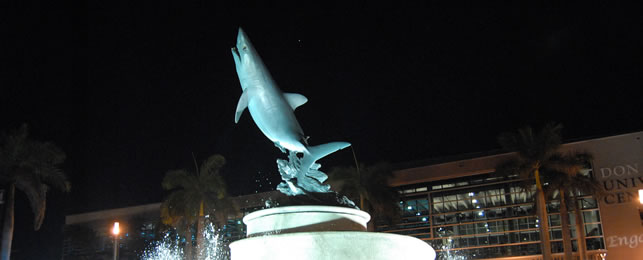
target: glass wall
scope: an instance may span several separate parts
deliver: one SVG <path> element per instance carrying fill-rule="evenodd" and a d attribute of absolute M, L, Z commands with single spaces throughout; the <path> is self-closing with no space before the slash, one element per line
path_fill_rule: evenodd
<path fill-rule="evenodd" d="M 423 240 L 432 245 L 438 253 L 438 259 L 449 259 L 461 256 L 472 258 L 489 258 L 505 256 L 515 256 L 540 254 L 540 246 L 539 223 L 534 206 L 535 187 L 523 189 L 515 178 L 502 178 L 485 175 L 456 179 L 440 182 L 419 184 L 399 187 L 399 192 L 403 197 L 399 204 L 402 215 L 402 220 L 393 225 L 379 225 L 375 228 L 380 232 L 388 232 L 413 236 Z M 587 250 L 604 249 L 604 245 L 597 201 L 589 196 L 579 196 L 578 203 L 582 208 Z M 556 253 L 562 250 L 562 238 L 558 199 L 550 199 L 548 207 L 553 249 Z M 575 227 L 574 210 L 570 212 L 570 226 Z M 575 249 L 577 241 L 574 228 L 572 237 Z"/>

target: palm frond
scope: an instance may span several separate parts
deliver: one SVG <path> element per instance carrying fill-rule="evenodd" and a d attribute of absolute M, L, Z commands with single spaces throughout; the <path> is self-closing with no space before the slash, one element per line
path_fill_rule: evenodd
<path fill-rule="evenodd" d="M 65 192 L 69 192 L 71 188 L 71 184 L 68 180 L 67 175 L 58 168 L 50 167 L 46 168 L 39 172 L 39 174 L 43 182 L 51 186 L 55 189 Z"/>
<path fill-rule="evenodd" d="M 518 129 L 517 133 L 509 132 L 502 133 L 498 137 L 498 143 L 505 149 L 511 151 L 516 151 L 523 158 L 533 161 L 539 161 L 547 158 L 551 152 L 555 152 L 562 143 L 562 138 L 560 133 L 563 125 L 554 123 L 548 123 L 536 134 L 531 127 L 525 127 Z"/>
<path fill-rule="evenodd" d="M 559 190 L 567 188 L 567 184 L 569 181 L 570 176 L 563 173 L 550 170 L 546 171 L 542 171 L 543 180 L 545 178 L 547 185 L 542 186 L 544 191 L 546 198 L 550 197 Z"/>
<path fill-rule="evenodd" d="M 577 175 L 570 179 L 569 185 L 571 188 L 571 190 L 585 194 L 590 194 L 599 199 L 603 198 L 607 194 L 601 186 L 599 182 L 589 176 Z"/>
<path fill-rule="evenodd" d="M 15 181 L 16 188 L 24 193 L 27 197 L 29 201 L 32 211 L 34 215 L 34 230 L 39 230 L 44 220 L 45 213 L 46 209 L 46 198 L 47 186 L 40 182 L 35 174 L 26 173 L 18 175 Z"/>
<path fill-rule="evenodd" d="M 557 152 L 562 143 L 562 137 L 561 133 L 563 126 L 559 123 L 555 123 L 551 122 L 546 124 L 541 130 L 538 134 L 537 138 L 536 143 L 539 146 L 539 150 L 543 153 L 538 157 L 545 159 L 553 153 Z"/>
<path fill-rule="evenodd" d="M 163 179 L 162 183 L 162 187 L 166 190 L 171 190 L 179 188 L 183 188 L 190 187 L 191 183 L 190 179 L 194 178 L 192 174 L 185 170 L 182 169 L 178 170 L 171 170 L 166 173 Z"/>
<path fill-rule="evenodd" d="M 226 161 L 224 157 L 218 154 L 214 154 L 204 161 L 201 163 L 199 173 L 203 175 L 204 174 L 213 175 L 217 175 L 219 174 L 219 170 L 224 166 Z"/>
<path fill-rule="evenodd" d="M 177 190 L 168 195 L 161 205 L 161 216 L 163 223 L 171 225 L 176 225 L 177 221 L 182 218 L 186 209 L 186 205 L 184 202 L 187 196 L 186 191 L 182 190 Z"/>
<path fill-rule="evenodd" d="M 496 171 L 492 174 L 495 176 L 504 176 L 519 175 L 521 171 L 521 162 L 518 160 L 508 160 L 503 162 L 496 166 Z"/>
<path fill-rule="evenodd" d="M 547 161 L 543 163 L 543 171 L 550 171 L 556 175 L 567 175 L 571 176 L 575 175 L 580 172 L 580 170 L 584 168 L 585 164 L 583 162 L 577 161 L 573 155 L 564 155 L 556 153 L 551 156 Z"/>
<path fill-rule="evenodd" d="M 200 190 L 205 193 L 216 193 L 219 199 L 227 196 L 227 186 L 223 178 L 220 174 L 216 173 L 212 173 L 210 174 L 201 174 L 198 179 L 199 181 Z"/>

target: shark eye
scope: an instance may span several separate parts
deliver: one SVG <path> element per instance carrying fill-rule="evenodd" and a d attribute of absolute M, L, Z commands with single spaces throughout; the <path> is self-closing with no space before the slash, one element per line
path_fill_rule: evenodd
<path fill-rule="evenodd" d="M 242 49 L 245 51 L 246 49 L 247 51 L 247 46 L 245 44 Z"/>

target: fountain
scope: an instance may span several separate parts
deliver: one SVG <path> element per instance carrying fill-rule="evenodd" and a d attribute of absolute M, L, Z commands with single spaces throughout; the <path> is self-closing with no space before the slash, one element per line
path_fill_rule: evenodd
<path fill-rule="evenodd" d="M 435 251 L 426 243 L 414 237 L 385 233 L 366 232 L 367 223 L 371 215 L 358 209 L 352 201 L 330 190 L 330 185 L 322 183 L 327 179 L 327 175 L 319 170 L 321 166 L 316 161 L 336 151 L 351 146 L 345 142 L 335 142 L 314 146 L 310 145 L 294 114 L 295 109 L 307 102 L 307 98 L 301 94 L 291 93 L 282 93 L 277 86 L 245 32 L 240 28 L 238 33 L 236 46 L 231 48 L 239 80 L 243 91 L 236 108 L 235 123 L 239 120 L 244 110 L 248 108 L 253 120 L 265 136 L 270 140 L 283 152 L 288 154 L 288 160 L 278 159 L 277 164 L 283 182 L 276 186 L 278 190 L 298 201 L 299 206 L 284 206 L 256 211 L 244 217 L 243 221 L 247 226 L 247 238 L 230 243 L 232 260 L 259 259 L 352 259 L 435 259 Z"/>
<path fill-rule="evenodd" d="M 141 256 L 141 260 L 179 260 L 183 259 L 183 250 L 177 241 L 179 240 L 178 237 L 171 237 L 170 232 L 165 234 L 162 240 L 154 242 L 145 250 Z"/>
<path fill-rule="evenodd" d="M 151 244 L 143 253 L 140 257 L 141 260 L 180 260 L 184 259 L 183 249 L 179 242 L 181 237 L 171 232 L 167 232 L 162 239 Z M 224 247 L 225 242 L 221 235 L 220 230 L 216 229 L 212 223 L 208 223 L 205 227 L 202 235 L 204 239 L 204 246 L 202 251 L 197 253 L 200 257 L 197 259 L 210 260 L 218 260 L 229 259 L 229 252 Z"/>

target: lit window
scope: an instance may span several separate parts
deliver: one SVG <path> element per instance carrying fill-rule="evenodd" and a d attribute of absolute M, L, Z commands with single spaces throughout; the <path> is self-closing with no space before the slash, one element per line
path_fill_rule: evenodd
<path fill-rule="evenodd" d="M 448 188 L 456 187 L 454 186 L 456 185 L 452 183 L 450 184 L 443 184 L 442 187 L 443 189 Z"/>

